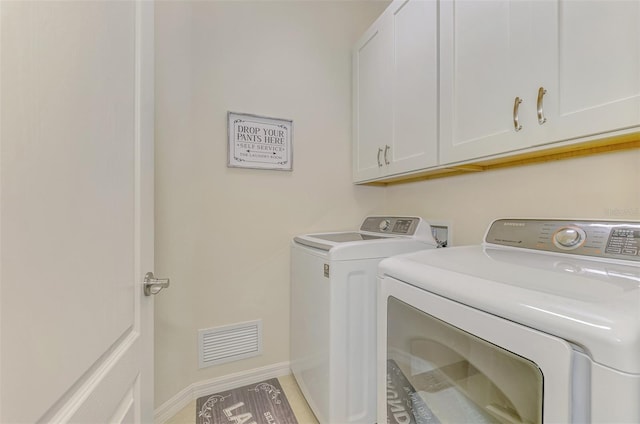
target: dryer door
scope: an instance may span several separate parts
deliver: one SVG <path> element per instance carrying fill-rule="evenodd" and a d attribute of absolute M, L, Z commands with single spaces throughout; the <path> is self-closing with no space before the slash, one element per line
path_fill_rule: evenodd
<path fill-rule="evenodd" d="M 386 402 L 378 402 L 378 422 L 399 423 L 521 423 L 570 422 L 570 390 L 572 347 L 564 341 L 438 296 L 388 277 L 381 280 L 381 294 L 379 307 L 378 384 L 378 396 L 386 396 Z"/>

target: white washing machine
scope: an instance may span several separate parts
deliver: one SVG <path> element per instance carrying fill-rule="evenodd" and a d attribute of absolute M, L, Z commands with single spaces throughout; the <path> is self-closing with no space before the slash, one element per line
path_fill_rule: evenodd
<path fill-rule="evenodd" d="M 291 368 L 301 390 L 320 423 L 374 423 L 376 418 L 375 396 L 376 302 L 376 269 L 381 259 L 394 255 L 420 250 L 446 246 L 449 235 L 448 225 L 432 225 L 417 217 L 367 217 L 358 231 L 315 234 L 294 237 L 291 249 Z"/>
<path fill-rule="evenodd" d="M 470 423 L 474 422 L 527 423 L 640 423 L 640 222 L 505 219 L 494 221 L 486 233 L 483 245 L 420 252 L 387 259 L 380 263 L 378 310 L 378 422 L 399 423 Z"/>

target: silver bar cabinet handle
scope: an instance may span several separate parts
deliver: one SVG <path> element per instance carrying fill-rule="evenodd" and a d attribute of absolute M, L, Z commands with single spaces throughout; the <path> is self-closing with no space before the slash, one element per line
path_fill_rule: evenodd
<path fill-rule="evenodd" d="M 155 295 L 160 292 L 164 288 L 168 288 L 170 284 L 170 279 L 156 279 L 152 272 L 148 272 L 145 276 L 144 281 L 144 292 L 145 296 Z"/>
<path fill-rule="evenodd" d="M 513 120 L 514 128 L 516 132 L 521 130 L 522 126 L 519 122 L 519 115 L 518 117 L 519 110 L 519 106 L 522 102 L 522 100 L 520 97 L 516 97 L 514 102 L 513 115 Z"/>
<path fill-rule="evenodd" d="M 542 87 L 540 87 L 538 91 L 537 100 L 537 116 L 539 125 L 540 125 L 544 124 L 547 120 L 543 112 L 543 98 L 544 96 L 547 92 L 547 90 Z"/>
<path fill-rule="evenodd" d="M 388 151 L 390 150 L 390 146 L 389 145 L 385 145 L 384 154 L 384 160 L 386 165 L 389 165 L 390 163 L 390 161 L 388 159 Z"/>
<path fill-rule="evenodd" d="M 380 156 L 383 151 L 383 149 L 381 148 L 378 149 L 377 159 L 378 167 L 382 167 L 383 164 L 382 164 Z"/>

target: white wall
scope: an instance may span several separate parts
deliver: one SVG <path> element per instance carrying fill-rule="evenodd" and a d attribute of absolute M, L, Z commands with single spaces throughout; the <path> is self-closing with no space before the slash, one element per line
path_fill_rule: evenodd
<path fill-rule="evenodd" d="M 387 187 L 385 213 L 402 214 L 415 214 L 428 218 L 445 218 L 452 221 L 454 228 L 454 245 L 479 244 L 487 227 L 493 219 L 501 217 L 535 217 L 640 220 L 640 150 L 627 151 L 490 171 Z"/>
<path fill-rule="evenodd" d="M 351 67 L 350 48 L 357 38 L 389 3 L 376 1 L 230 2 L 156 2 L 156 275 L 171 277 L 172 287 L 156 297 L 156 406 L 160 405 L 191 383 L 289 360 L 289 242 L 293 235 L 320 230 L 353 229 L 365 215 L 379 212 L 384 206 L 384 188 L 352 186 L 351 182 Z M 235 169 L 227 168 L 226 112 L 230 110 L 294 120 L 294 171 L 288 172 Z M 262 356 L 198 370 L 197 329 L 262 318 L 265 350 Z"/>

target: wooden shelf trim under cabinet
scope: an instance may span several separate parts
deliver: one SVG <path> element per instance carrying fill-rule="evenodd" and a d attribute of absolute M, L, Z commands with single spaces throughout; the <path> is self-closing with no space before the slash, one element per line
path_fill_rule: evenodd
<path fill-rule="evenodd" d="M 497 158 L 481 159 L 461 164 L 444 165 L 437 167 L 404 175 L 391 176 L 382 180 L 363 183 L 363 185 L 378 186 L 384 186 L 440 178 L 487 171 L 495 169 L 527 165 L 613 152 L 640 148 L 640 133 L 628 134 L 564 146 L 553 147 L 546 149 L 529 152 L 508 154 Z"/>

